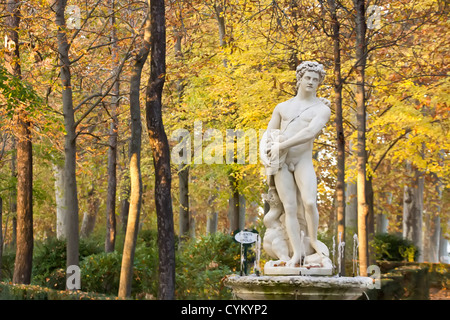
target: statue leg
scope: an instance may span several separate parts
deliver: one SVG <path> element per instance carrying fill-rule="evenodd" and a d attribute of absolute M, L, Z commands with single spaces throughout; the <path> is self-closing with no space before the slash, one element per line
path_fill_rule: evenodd
<path fill-rule="evenodd" d="M 294 173 L 296 183 L 301 195 L 303 204 L 304 212 L 307 228 L 307 233 L 310 239 L 310 245 L 316 252 L 321 253 L 321 251 L 317 243 L 317 236 L 319 217 L 316 200 L 317 196 L 317 179 L 312 162 L 313 161 L 301 161 L 296 166 Z"/>
<path fill-rule="evenodd" d="M 289 171 L 287 166 L 283 165 L 281 169 L 277 173 L 274 178 L 276 188 L 284 209 L 286 230 L 289 240 L 293 250 L 293 255 L 288 262 L 286 266 L 295 266 L 295 264 L 300 263 L 301 245 L 300 232 L 300 228 L 297 216 L 297 188 L 293 174 Z"/>

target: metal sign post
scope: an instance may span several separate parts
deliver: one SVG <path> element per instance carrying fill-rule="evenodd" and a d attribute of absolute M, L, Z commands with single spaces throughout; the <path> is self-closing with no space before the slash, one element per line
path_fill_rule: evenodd
<path fill-rule="evenodd" d="M 247 257 L 248 253 L 248 248 L 254 243 L 258 242 L 259 236 L 258 232 L 255 230 L 248 231 L 247 228 L 243 230 L 236 230 L 234 233 L 234 240 L 241 244 L 241 254 L 240 275 L 248 275 L 248 261 Z"/>

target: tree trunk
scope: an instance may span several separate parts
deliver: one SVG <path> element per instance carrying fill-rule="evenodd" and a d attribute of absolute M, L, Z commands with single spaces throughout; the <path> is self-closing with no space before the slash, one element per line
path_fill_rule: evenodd
<path fill-rule="evenodd" d="M 230 170 L 229 177 L 231 192 L 232 190 L 232 195 L 229 199 L 228 217 L 229 223 L 229 233 L 231 233 L 239 229 L 240 229 L 240 224 L 239 222 L 240 218 L 239 202 L 240 198 L 239 193 L 237 186 L 237 181 L 234 175 L 232 170 Z"/>
<path fill-rule="evenodd" d="M 380 212 L 376 215 L 376 232 L 379 233 L 387 233 L 388 231 L 388 219 L 383 208 L 378 207 Z M 389 205 L 393 204 L 392 203 L 392 193 L 389 192 L 385 193 L 386 199 L 386 203 Z"/>
<path fill-rule="evenodd" d="M 69 51 L 70 46 L 67 39 L 66 31 L 66 23 L 64 15 L 67 2 L 64 0 L 56 0 L 54 6 L 56 13 L 56 23 L 58 27 L 57 37 L 59 58 L 61 68 L 60 72 L 60 76 L 62 84 L 62 99 L 65 133 L 65 163 L 64 167 L 65 183 L 65 202 L 67 213 L 67 254 L 66 267 L 73 265 L 79 266 L 79 232 L 77 184 L 76 179 L 76 131 L 71 82 Z"/>
<path fill-rule="evenodd" d="M 108 172 L 108 181 L 106 207 L 106 225 L 105 248 L 105 252 L 113 252 L 115 247 L 116 227 L 116 216 L 115 212 L 116 202 L 117 176 L 117 151 L 118 129 L 118 122 L 117 111 L 119 103 L 119 82 L 117 78 L 112 89 L 112 101 L 110 111 L 111 119 L 109 135 L 108 164 L 107 170 Z M 115 67 L 114 73 L 115 77 L 119 71 L 119 63 L 117 39 L 114 9 L 114 0 L 109 0 L 109 8 L 111 31 L 111 50 L 112 60 Z"/>
<path fill-rule="evenodd" d="M 141 155 L 141 142 L 142 128 L 140 110 L 140 89 L 142 69 L 148 57 L 150 46 L 150 17 L 148 12 L 144 28 L 143 43 L 135 59 L 130 81 L 130 105 L 131 127 L 131 138 L 129 147 L 130 169 L 130 195 L 129 208 L 121 269 L 118 297 L 129 297 L 131 294 L 131 287 L 134 257 L 139 224 L 139 219 L 142 196 L 142 184 L 140 163 Z"/>
<path fill-rule="evenodd" d="M 186 239 L 189 237 L 190 229 L 190 224 L 189 195 L 189 163 L 181 162 L 178 167 L 179 193 L 180 208 L 179 209 L 179 235 L 180 239 Z M 177 30 L 175 32 L 176 39 L 175 48 L 175 56 L 176 60 L 180 62 L 183 56 L 181 47 L 182 35 L 181 31 Z M 179 79 L 176 86 L 178 97 L 178 103 L 181 104 L 182 100 L 184 86 L 183 83 L 183 79 Z M 183 153 L 187 150 L 181 149 L 180 152 L 180 157 L 183 158 Z M 179 137 L 182 139 L 185 137 Z"/>
<path fill-rule="evenodd" d="M 424 250 L 423 260 L 428 262 L 435 263 L 439 263 L 439 254 L 440 234 L 441 230 L 440 225 L 440 217 L 438 212 L 432 212 L 427 215 L 425 223 L 425 229 L 427 232 L 425 239 Z"/>
<path fill-rule="evenodd" d="M 96 218 L 99 210 L 100 202 L 95 191 L 95 187 L 93 184 L 87 195 L 88 202 L 88 206 L 87 211 L 84 212 L 80 234 L 81 238 L 86 238 L 90 236 L 94 230 L 95 226 Z"/>
<path fill-rule="evenodd" d="M 15 127 L 15 133 L 17 140 L 17 231 L 16 254 L 13 278 L 13 283 L 29 284 L 31 280 L 33 245 L 33 223 L 32 200 L 32 138 L 30 128 L 30 121 L 25 110 L 18 106 L 15 113 L 16 126 Z M 19 45 L 19 37 L 18 33 L 20 20 L 20 3 L 16 0 L 11 0 L 7 2 L 7 12 L 11 15 L 6 18 L 7 30 L 6 37 L 8 41 L 14 44 L 11 49 L 5 51 L 6 67 L 14 77 L 21 78 L 20 56 Z"/>
<path fill-rule="evenodd" d="M 346 185 L 346 196 L 345 219 L 345 226 L 347 234 L 348 233 L 352 232 L 351 236 L 357 232 L 357 184 L 349 181 Z"/>
<path fill-rule="evenodd" d="M 349 181 L 346 185 L 346 191 L 345 195 L 346 199 L 345 216 L 345 226 L 348 237 L 349 234 L 352 238 L 357 231 L 357 181 Z M 351 154 L 356 154 L 356 151 L 351 140 L 349 142 L 349 150 L 353 153 Z M 356 115 L 353 111 L 350 120 L 356 124 Z M 353 165 L 349 167 L 350 171 L 355 169 Z"/>
<path fill-rule="evenodd" d="M 218 23 L 219 33 L 219 37 L 220 45 L 221 47 L 225 47 L 227 45 L 226 36 L 225 15 L 224 8 L 220 5 L 218 5 L 214 4 L 214 7 L 216 19 Z M 227 59 L 223 58 L 223 63 L 224 67 L 227 67 Z"/>
<path fill-rule="evenodd" d="M 130 187 L 131 189 L 130 182 L 129 169 L 125 163 L 125 166 L 120 169 L 121 170 L 120 185 L 119 189 L 120 207 L 119 221 L 120 221 L 122 235 L 126 235 L 126 229 L 128 217 L 129 209 Z M 122 154 L 124 158 L 129 159 L 129 150 L 124 146 L 122 149 Z"/>
<path fill-rule="evenodd" d="M 64 168 L 57 164 L 53 164 L 53 169 L 55 180 L 55 191 L 56 213 L 56 233 L 57 239 L 66 239 L 67 221 L 67 214 L 65 205 L 64 188 L 64 180 L 65 182 L 64 173 Z"/>
<path fill-rule="evenodd" d="M 340 25 L 337 15 L 337 6 L 335 0 L 329 0 L 328 3 L 331 13 L 333 33 L 332 33 L 334 52 L 334 87 L 335 121 L 337 140 L 337 171 L 336 194 L 336 210 L 337 232 L 338 236 L 341 235 L 340 241 L 345 242 L 345 140 L 343 127 L 342 104 L 342 87 L 341 64 Z M 345 275 L 345 254 L 342 254 L 340 264 L 342 270 L 338 270 L 339 274 L 343 276 Z"/>
<path fill-rule="evenodd" d="M 12 216 L 12 234 L 10 243 L 11 247 L 16 247 L 17 231 L 17 182 L 11 186 L 9 194 L 9 211 Z M 12 148 L 10 167 L 11 173 L 11 177 L 13 181 L 17 178 L 17 169 L 16 165 L 17 161 L 17 152 L 16 148 L 17 144 L 14 135 L 12 138 L 12 143 L 11 150 Z"/>
<path fill-rule="evenodd" d="M 214 234 L 217 232 L 218 224 L 218 213 L 216 209 L 215 210 L 214 202 L 216 198 L 216 196 L 214 195 L 210 195 L 208 199 L 208 207 L 209 209 L 207 214 L 206 233 L 207 234 Z"/>
<path fill-rule="evenodd" d="M 370 174 L 366 179 L 366 200 L 367 210 L 366 225 L 367 239 L 368 243 L 372 242 L 375 231 L 375 227 L 374 204 L 374 199 L 373 182 L 373 178 Z M 368 261 L 369 265 L 376 264 L 375 257 L 372 253 L 368 247 Z"/>
<path fill-rule="evenodd" d="M 426 261 L 434 263 L 439 263 L 440 259 L 440 243 L 442 230 L 441 229 L 441 216 L 442 210 L 441 206 L 442 196 L 442 182 L 435 176 L 435 190 L 438 195 L 438 202 L 428 216 L 429 228 L 427 226 L 426 230 L 428 230 L 428 242 L 429 246 L 427 252 L 428 252 L 428 256 Z"/>
<path fill-rule="evenodd" d="M 127 168 L 123 168 L 125 169 L 122 172 L 121 179 L 122 179 L 120 191 L 121 207 L 119 221 L 120 219 L 121 228 L 121 232 L 126 235 L 126 230 L 129 211 L 130 205 L 129 201 L 130 195 L 130 181 L 129 172 Z"/>
<path fill-rule="evenodd" d="M 153 153 L 153 158 L 155 170 L 155 196 L 158 231 L 159 265 L 159 282 L 158 299 L 169 300 L 174 299 L 175 289 L 175 260 L 174 229 L 171 192 L 171 182 L 170 153 L 168 141 L 163 125 L 162 114 L 162 93 L 165 80 L 166 70 L 166 63 L 165 61 L 166 47 L 165 5 L 164 0 L 150 0 L 151 22 L 151 65 L 150 76 L 146 91 L 146 117 L 150 143 Z"/>
<path fill-rule="evenodd" d="M 408 163 L 407 168 L 408 171 L 412 170 L 413 176 L 413 183 L 409 185 L 404 186 L 403 215 L 403 237 L 412 241 L 419 249 L 419 256 L 416 261 L 423 262 L 423 256 L 422 226 L 423 222 L 423 202 L 424 180 L 423 175 L 419 172 L 417 168 L 412 168 Z"/>
<path fill-rule="evenodd" d="M 217 197 L 217 195 L 215 192 L 214 181 L 210 180 L 209 184 L 210 186 L 210 192 L 207 202 L 208 200 L 208 210 L 207 215 L 206 230 L 206 234 L 213 234 L 217 232 L 218 224 L 218 213 L 215 206 L 215 201 Z"/>
<path fill-rule="evenodd" d="M 179 233 L 180 239 L 186 240 L 185 239 L 189 238 L 190 228 L 190 221 L 189 198 L 189 165 L 181 163 L 178 168 L 179 190 L 179 199 L 180 203 L 179 214 Z"/>
<path fill-rule="evenodd" d="M 355 52 L 356 62 L 356 92 L 357 114 L 357 185 L 358 215 L 358 229 L 359 249 L 360 271 L 360 276 L 367 276 L 368 258 L 368 234 L 367 229 L 368 207 L 366 200 L 366 164 L 367 160 L 365 135 L 366 131 L 366 117 L 365 94 L 365 68 L 367 55 L 367 48 L 365 36 L 366 32 L 365 9 L 365 0 L 354 0 L 354 4 L 356 13 L 356 48 Z"/>
<path fill-rule="evenodd" d="M 441 225 L 440 239 L 439 248 L 439 261 L 443 263 L 450 263 L 450 260 L 448 248 L 448 242 L 450 227 L 450 220 L 447 219 L 446 227 L 445 228 Z"/>

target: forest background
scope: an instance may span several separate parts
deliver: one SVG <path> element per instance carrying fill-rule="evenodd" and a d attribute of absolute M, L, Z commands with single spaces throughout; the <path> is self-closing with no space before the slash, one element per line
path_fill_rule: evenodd
<path fill-rule="evenodd" d="M 419 249 L 418 260 L 435 262 L 447 255 L 449 170 L 447 154 L 449 149 L 448 4 L 444 1 L 287 1 L 246 0 L 168 1 L 77 1 L 9 0 L 1 3 L 0 96 L 0 249 L 17 251 L 13 283 L 31 283 L 33 243 L 55 238 L 67 240 L 66 265 L 80 265 L 80 239 L 101 239 L 106 254 L 123 250 L 119 295 L 130 295 L 137 234 L 143 230 L 155 231 L 158 242 L 158 287 L 154 294 L 161 298 L 175 297 L 175 247 L 187 240 L 217 233 L 229 234 L 238 229 L 256 228 L 263 234 L 265 179 L 260 161 L 249 161 L 250 151 L 247 146 L 245 163 L 239 163 L 237 151 L 231 155 L 234 163 L 225 162 L 227 133 L 264 131 L 275 105 L 295 95 L 295 67 L 304 60 L 320 61 L 328 73 L 317 95 L 331 100 L 332 118 L 314 143 L 314 162 L 318 178 L 318 204 L 322 237 L 338 237 L 350 243 L 354 232 L 359 236 L 362 274 L 374 256 L 369 244 L 375 233 L 393 232 L 411 240 Z M 202 155 L 213 161 L 195 161 L 200 133 Z M 209 259 L 210 270 L 217 263 Z"/>

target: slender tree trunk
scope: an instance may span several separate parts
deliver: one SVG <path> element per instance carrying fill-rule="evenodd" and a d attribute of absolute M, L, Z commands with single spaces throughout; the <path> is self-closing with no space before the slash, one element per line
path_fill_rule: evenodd
<path fill-rule="evenodd" d="M 441 223 L 441 227 L 440 237 L 439 250 L 439 262 L 445 263 L 449 263 L 450 259 L 448 249 L 448 241 L 450 230 L 450 220 L 447 219 L 447 222 L 445 227 L 445 229 Z"/>
<path fill-rule="evenodd" d="M 190 224 L 189 195 L 189 164 L 181 163 L 178 167 L 179 193 L 180 208 L 179 209 L 179 235 L 180 239 L 185 239 L 189 237 L 190 231 Z M 176 37 L 175 50 L 175 57 L 178 62 L 181 62 L 183 57 L 182 49 L 181 47 L 182 35 L 181 31 L 177 30 L 175 32 Z M 183 92 L 184 88 L 183 79 L 179 79 L 176 86 L 178 97 L 178 102 L 181 103 L 182 102 Z M 186 152 L 182 148 L 179 153 Z M 180 154 L 181 158 L 184 155 Z"/>
<path fill-rule="evenodd" d="M 405 185 L 404 190 L 403 215 L 403 237 L 412 241 L 419 249 L 419 257 L 416 259 L 420 262 L 423 262 L 423 243 L 422 238 L 423 234 L 422 230 L 423 218 L 423 201 L 424 181 L 423 174 L 418 169 L 413 167 L 409 164 L 407 164 L 407 170 L 412 171 L 413 177 L 413 184 Z"/>
<path fill-rule="evenodd" d="M 218 23 L 219 32 L 219 36 L 220 46 L 224 48 L 227 44 L 226 37 L 226 35 L 225 14 L 224 9 L 221 5 L 216 5 L 215 3 L 214 7 L 216 19 Z M 224 58 L 223 61 L 224 67 L 227 67 L 227 59 Z"/>
<path fill-rule="evenodd" d="M 123 182 L 121 184 L 120 193 L 121 203 L 120 218 L 119 216 L 121 227 L 121 232 L 126 235 L 126 230 L 129 210 L 130 206 L 129 200 L 130 196 L 130 181 L 129 172 L 127 168 L 125 168 L 122 172 L 121 178 Z"/>
<path fill-rule="evenodd" d="M 106 210 L 106 225 L 105 248 L 105 252 L 113 252 L 115 247 L 116 227 L 116 216 L 115 212 L 116 202 L 117 176 L 117 151 L 118 129 L 118 123 L 117 110 L 119 103 L 119 81 L 115 81 L 112 91 L 112 101 L 110 110 L 111 120 L 109 135 L 108 164 L 108 180 Z M 111 29 L 111 50 L 112 60 L 115 67 L 114 74 L 116 77 L 119 70 L 119 63 L 117 39 L 114 10 L 115 4 L 115 0 L 109 0 L 109 9 Z"/>
<path fill-rule="evenodd" d="M 54 164 L 53 169 L 55 180 L 55 191 L 56 213 L 56 231 L 57 239 L 66 239 L 67 223 L 67 216 L 65 204 L 64 187 L 65 178 L 64 177 L 64 168 L 58 164 Z"/>
<path fill-rule="evenodd" d="M 365 82 L 365 69 L 367 54 L 366 40 L 365 0 L 354 0 L 356 15 L 356 83 L 357 121 L 357 188 L 358 210 L 358 229 L 359 249 L 360 271 L 361 276 L 367 276 L 368 259 L 369 255 L 368 250 L 368 234 L 367 229 L 368 207 L 366 200 L 366 164 L 367 160 L 365 135 L 366 127 Z"/>
<path fill-rule="evenodd" d="M 367 239 L 368 243 L 372 243 L 375 230 L 375 226 L 374 203 L 374 197 L 373 182 L 373 178 L 370 174 L 366 179 L 366 200 L 367 210 L 366 225 Z M 368 265 L 376 264 L 375 257 L 368 248 Z"/>
<path fill-rule="evenodd" d="M 442 181 L 436 178 L 435 189 L 438 195 L 438 202 L 436 205 L 436 214 L 434 220 L 434 232 L 432 232 L 431 239 L 432 246 L 430 254 L 430 262 L 436 263 L 440 263 L 441 251 L 441 245 L 443 237 L 444 231 L 441 224 L 442 206 L 442 200 L 443 186 Z"/>
<path fill-rule="evenodd" d="M 123 146 L 121 154 L 127 159 L 124 167 L 121 167 L 121 175 L 120 179 L 121 179 L 119 192 L 120 202 L 120 210 L 119 219 L 121 227 L 121 232 L 124 236 L 126 234 L 126 230 L 129 210 L 130 187 L 131 188 L 130 184 L 130 180 L 128 164 L 129 154 L 129 150 Z"/>
<path fill-rule="evenodd" d="M 180 239 L 185 239 L 189 238 L 190 228 L 190 221 L 189 198 L 189 166 L 185 164 L 180 164 L 178 168 L 179 192 L 180 205 L 179 212 L 179 233 Z"/>
<path fill-rule="evenodd" d="M 12 234 L 10 244 L 12 247 L 16 247 L 17 231 L 17 183 L 11 187 L 9 194 L 9 211 L 12 216 Z M 10 167 L 12 180 L 17 179 L 17 169 L 16 165 L 17 161 L 17 152 L 16 148 L 17 146 L 16 139 L 13 135 L 12 139 L 12 143 L 11 150 L 12 148 Z"/>
<path fill-rule="evenodd" d="M 337 15 L 337 6 L 335 0 L 328 0 L 328 5 L 330 9 L 331 13 L 333 33 L 332 33 L 334 52 L 334 93 L 335 115 L 336 115 L 335 122 L 337 138 L 337 171 L 336 194 L 336 210 L 337 232 L 338 236 L 340 235 L 340 241 L 345 242 L 345 142 L 343 126 L 342 105 L 342 87 L 341 64 L 340 25 Z M 345 275 L 345 254 L 342 254 L 340 263 L 341 267 L 339 271 L 340 275 Z"/>
<path fill-rule="evenodd" d="M 146 92 L 146 117 L 150 143 L 153 152 L 153 156 L 155 171 L 155 196 L 158 230 L 159 266 L 159 281 L 158 298 L 165 300 L 174 299 L 175 289 L 175 260 L 174 229 L 171 192 L 171 182 L 170 153 L 168 141 L 164 128 L 162 117 L 162 93 L 165 80 L 166 70 L 166 61 L 165 63 L 166 47 L 165 0 L 150 0 L 151 20 L 151 70 Z"/>
<path fill-rule="evenodd" d="M 239 191 L 237 187 L 238 182 L 234 175 L 234 171 L 235 170 L 231 169 L 229 174 L 230 188 L 232 193 L 229 199 L 229 209 L 228 213 L 229 223 L 229 233 L 233 232 L 239 228 L 240 224 L 240 204 L 239 200 L 240 198 Z M 220 46 L 223 48 L 227 46 L 227 39 L 224 7 L 222 5 L 218 5 L 214 5 L 215 16 L 218 24 L 219 34 L 219 38 Z M 224 57 L 223 62 L 224 67 L 227 67 L 228 63 L 227 59 Z M 233 149 L 234 147 L 234 140 L 233 142 Z M 235 163 L 237 160 L 235 157 Z"/>
<path fill-rule="evenodd" d="M 239 193 L 237 185 L 237 180 L 234 175 L 232 170 L 231 168 L 229 175 L 230 186 L 232 193 L 232 194 L 229 200 L 228 216 L 229 224 L 229 233 L 231 233 L 239 229 L 239 219 L 240 214 L 239 205 L 240 207 L 239 199 L 240 201 Z"/>
<path fill-rule="evenodd" d="M 31 124 L 29 119 L 25 110 L 18 106 L 15 113 L 15 118 L 16 122 L 15 131 L 17 142 L 17 233 L 16 255 L 13 278 L 13 283 L 29 284 L 31 280 L 33 245 L 33 223 L 32 200 L 32 140 L 30 128 Z M 12 75 L 21 79 L 19 40 L 18 32 L 20 20 L 20 3 L 16 0 L 9 0 L 7 3 L 7 10 L 10 15 L 6 19 L 8 29 L 6 35 L 7 41 L 13 45 L 5 53 L 5 57 L 7 68 Z"/>
<path fill-rule="evenodd" d="M 143 33 L 143 42 L 138 54 L 133 58 L 135 59 L 130 81 L 130 105 L 131 127 L 131 138 L 129 147 L 130 189 L 130 194 L 129 209 L 127 221 L 127 226 L 124 245 L 122 261 L 118 297 L 129 297 L 131 294 L 131 287 L 135 249 L 139 223 L 139 219 L 142 196 L 142 183 L 140 163 L 141 157 L 141 150 L 142 128 L 140 109 L 140 90 L 142 69 L 147 59 L 150 48 L 150 17 L 148 13 L 146 20 Z"/>
<path fill-rule="evenodd" d="M 388 231 L 388 221 L 387 216 L 382 208 L 379 207 L 380 212 L 376 215 L 376 232 L 379 233 L 387 233 Z M 388 192 L 384 193 L 386 197 L 386 204 L 391 205 L 392 203 L 392 193 Z"/>
<path fill-rule="evenodd" d="M 71 82 L 71 77 L 69 53 L 70 46 L 67 39 L 66 30 L 65 11 L 67 0 L 56 0 L 53 6 L 56 13 L 56 24 L 58 27 L 57 38 L 59 58 L 59 62 L 61 67 L 60 74 L 62 85 L 62 100 L 65 131 L 65 163 L 64 167 L 65 183 L 65 202 L 67 213 L 67 254 L 66 267 L 73 265 L 78 266 L 79 262 L 79 232 L 78 201 L 76 175 L 76 131 Z M 71 276 L 68 273 L 67 277 Z"/>
<path fill-rule="evenodd" d="M 345 225 L 347 233 L 351 232 L 355 233 L 357 230 L 357 194 L 356 196 L 357 191 L 357 187 L 356 183 L 352 182 L 347 182 L 346 187 L 346 196 L 345 219 Z"/>
<path fill-rule="evenodd" d="M 81 238 L 86 238 L 90 236 L 93 232 L 95 227 L 96 218 L 99 210 L 100 202 L 95 191 L 95 184 L 93 183 L 87 195 L 88 202 L 88 206 L 87 211 L 84 212 L 83 217 L 80 234 Z"/>
<path fill-rule="evenodd" d="M 213 184 L 215 183 L 213 179 L 212 178 L 209 182 L 210 188 L 210 193 L 208 199 L 208 210 L 207 215 L 206 234 L 213 234 L 217 232 L 218 224 L 218 214 L 217 209 L 215 203 L 216 197 L 217 199 L 217 193 L 214 191 L 218 190 L 218 187 Z"/>
<path fill-rule="evenodd" d="M 206 234 L 214 234 L 217 232 L 218 224 L 218 213 L 215 207 L 214 203 L 216 198 L 216 194 L 211 194 L 208 198 L 208 212 L 206 228 Z"/>

